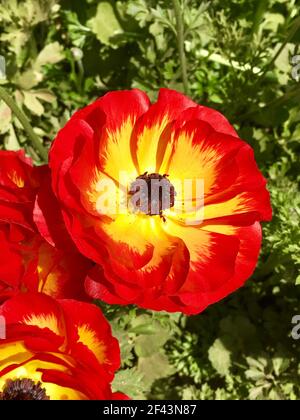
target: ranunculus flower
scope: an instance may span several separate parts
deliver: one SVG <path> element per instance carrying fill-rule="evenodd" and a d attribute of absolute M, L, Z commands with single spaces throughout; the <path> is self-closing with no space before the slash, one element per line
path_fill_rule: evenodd
<path fill-rule="evenodd" d="M 64 400 L 69 399 L 84 400 L 113 399 L 125 399 L 124 395 L 112 392 L 111 385 L 115 371 L 120 367 L 120 355 L 118 342 L 112 335 L 110 326 L 99 309 L 94 305 L 73 300 L 56 300 L 42 293 L 24 293 L 7 300 L 0 308 L 1 321 L 5 320 L 6 339 L 0 340 L 0 400 Z"/>
<path fill-rule="evenodd" d="M 110 92 L 75 114 L 57 136 L 50 151 L 50 167 L 52 171 L 53 188 L 61 205 L 67 229 L 80 251 L 98 264 L 91 272 L 86 281 L 86 287 L 91 296 L 114 304 L 135 304 L 141 307 L 157 310 L 180 311 L 189 314 L 198 313 L 211 304 L 223 298 L 244 284 L 255 268 L 261 244 L 260 220 L 271 220 L 271 207 L 265 179 L 257 168 L 252 148 L 239 138 L 235 130 L 219 112 L 197 104 L 181 94 L 167 89 L 161 89 L 157 102 L 151 105 L 147 96 L 140 90 Z M 164 200 L 161 193 L 152 196 L 152 182 L 165 181 L 170 200 Z M 136 194 L 142 192 L 141 181 L 149 188 L 137 201 Z M 189 194 L 185 197 L 185 181 L 192 182 Z M 105 184 L 110 188 L 107 194 Z"/>
<path fill-rule="evenodd" d="M 50 174 L 48 166 L 33 167 L 30 159 L 26 158 L 23 152 L 0 151 L 0 302 L 20 292 L 29 291 L 40 291 L 58 298 L 87 298 L 84 289 L 84 278 L 92 265 L 90 261 L 80 255 L 70 238 L 65 228 L 57 201 L 51 189 Z"/>

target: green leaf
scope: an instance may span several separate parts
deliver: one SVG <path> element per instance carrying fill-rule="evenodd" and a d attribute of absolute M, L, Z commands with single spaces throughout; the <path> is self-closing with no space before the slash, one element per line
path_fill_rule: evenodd
<path fill-rule="evenodd" d="M 33 92 L 31 92 L 23 91 L 24 99 L 24 104 L 30 111 L 39 116 L 41 116 L 44 112 L 44 108 L 43 106 L 37 98 L 36 94 Z"/>
<path fill-rule="evenodd" d="M 52 103 L 55 101 L 56 97 L 53 93 L 48 90 L 35 90 L 34 93 L 36 97 L 37 98 L 44 101 L 48 103 Z"/>
<path fill-rule="evenodd" d="M 39 54 L 34 65 L 35 69 L 39 69 L 42 66 L 48 64 L 55 64 L 59 62 L 65 58 L 64 54 L 63 53 L 63 48 L 58 42 L 54 42 L 45 46 Z"/>
<path fill-rule="evenodd" d="M 134 350 L 135 348 L 135 353 L 140 357 L 148 357 L 152 355 L 158 351 L 160 347 L 164 344 L 165 340 L 165 338 L 159 339 L 158 335 L 141 335 L 143 336 L 139 336 L 136 340 Z"/>
<path fill-rule="evenodd" d="M 124 393 L 130 397 L 134 399 L 140 398 L 143 396 L 145 389 L 142 380 L 142 374 L 138 372 L 136 368 L 132 368 L 130 369 L 126 369 L 118 371 L 115 376 L 112 386 L 113 392 L 120 392 Z"/>
<path fill-rule="evenodd" d="M 4 145 L 6 150 L 15 151 L 20 149 L 20 145 L 16 135 L 15 130 L 13 124 L 10 124 L 9 129 L 8 135 L 5 137 L 5 141 Z"/>
<path fill-rule="evenodd" d="M 290 364 L 290 362 L 288 358 L 284 358 L 279 356 L 275 356 L 272 360 L 274 371 L 277 376 L 278 376 L 282 373 L 287 370 Z"/>
<path fill-rule="evenodd" d="M 140 357 L 138 363 L 138 370 L 143 376 L 143 380 L 146 385 L 150 387 L 153 382 L 158 379 L 166 377 L 170 375 L 174 372 L 174 368 L 170 364 L 168 359 L 166 355 L 161 353 L 157 353 L 149 357 Z"/>
<path fill-rule="evenodd" d="M 17 79 L 17 83 L 21 89 L 28 90 L 29 90 L 37 85 L 43 80 L 43 76 L 42 73 L 36 70 L 30 69 L 21 74 Z"/>
<path fill-rule="evenodd" d="M 137 318 L 138 324 L 133 322 L 133 328 L 129 331 L 131 332 L 134 330 L 140 332 L 141 335 L 136 338 L 135 345 L 135 353 L 140 357 L 148 357 L 159 351 L 170 337 L 170 333 L 169 329 L 162 325 L 158 320 L 154 320 L 152 317 L 145 315 Z"/>
<path fill-rule="evenodd" d="M 144 324 L 131 328 L 130 328 L 129 332 L 132 333 L 139 335 L 142 334 L 153 334 L 155 333 L 154 326 L 149 324 Z"/>
<path fill-rule="evenodd" d="M 252 370 L 257 370 L 263 372 L 264 372 L 265 368 L 267 367 L 268 363 L 266 359 L 262 357 L 257 357 L 259 358 L 255 359 L 251 357 L 246 357 L 246 360 L 250 368 L 254 369 Z"/>
<path fill-rule="evenodd" d="M 245 374 L 246 378 L 251 380 L 256 381 L 261 380 L 265 378 L 265 373 L 257 370 L 251 369 L 248 370 L 246 370 Z"/>
<path fill-rule="evenodd" d="M 109 2 L 102 2 L 98 4 L 96 15 L 91 19 L 87 23 L 87 24 L 95 34 L 100 42 L 107 45 L 111 45 L 110 39 L 114 36 L 119 34 L 123 32 L 122 28 L 118 20 L 115 15 L 114 10 L 112 6 Z"/>
<path fill-rule="evenodd" d="M 287 120 L 289 115 L 288 112 L 287 108 L 283 106 L 269 106 L 271 107 L 264 108 L 258 112 L 253 116 L 254 121 L 257 123 L 262 125 L 266 127 L 272 126 L 276 127 L 283 123 Z"/>
<path fill-rule="evenodd" d="M 264 15 L 264 20 L 262 24 L 262 25 L 264 29 L 268 29 L 274 32 L 276 32 L 278 28 L 278 26 L 283 24 L 284 22 L 284 18 L 282 14 L 276 13 L 272 13 L 266 12 Z"/>
<path fill-rule="evenodd" d="M 212 365 L 218 373 L 222 376 L 226 376 L 229 372 L 229 370 L 231 366 L 231 359 L 229 350 L 227 350 L 223 343 L 220 339 L 216 339 L 213 344 L 209 349 L 208 353 L 208 357 Z"/>
<path fill-rule="evenodd" d="M 2 101 L 0 103 L 0 134 L 2 134 L 6 133 L 9 129 L 12 117 L 12 113 L 10 108 Z"/>
<path fill-rule="evenodd" d="M 121 362 L 123 367 L 126 366 L 131 365 L 131 362 L 134 357 L 133 350 L 132 352 L 133 348 L 134 345 L 128 334 L 128 332 L 122 325 L 121 327 L 117 321 L 118 320 L 113 320 L 112 319 L 111 324 L 113 331 L 114 336 L 116 337 L 119 342 L 121 355 Z"/>
<path fill-rule="evenodd" d="M 255 387 L 254 387 L 250 390 L 249 395 L 249 399 L 251 400 L 255 400 L 262 397 L 263 395 L 263 393 L 265 386 L 263 385 Z"/>

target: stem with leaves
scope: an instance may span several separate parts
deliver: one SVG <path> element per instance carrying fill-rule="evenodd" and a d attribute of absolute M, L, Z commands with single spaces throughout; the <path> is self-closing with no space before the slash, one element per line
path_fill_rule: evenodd
<path fill-rule="evenodd" d="M 177 35 L 177 39 L 179 55 L 181 71 L 182 80 L 184 89 L 184 91 L 187 95 L 189 92 L 189 88 L 187 72 L 187 65 L 184 47 L 184 31 L 183 14 L 182 10 L 180 6 L 179 0 L 173 0 L 173 4 L 175 15 L 176 21 Z"/>
<path fill-rule="evenodd" d="M 9 107 L 15 115 L 19 120 L 27 134 L 29 139 L 33 146 L 40 156 L 42 161 L 47 162 L 48 158 L 48 154 L 47 150 L 43 145 L 38 136 L 34 131 L 29 121 L 23 111 L 19 108 L 17 104 L 8 92 L 4 88 L 0 86 L 0 97 Z"/>

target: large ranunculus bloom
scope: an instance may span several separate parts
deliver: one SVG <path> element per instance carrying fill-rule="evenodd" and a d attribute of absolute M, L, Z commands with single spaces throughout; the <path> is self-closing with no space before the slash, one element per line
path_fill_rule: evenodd
<path fill-rule="evenodd" d="M 112 393 L 111 386 L 115 371 L 119 369 L 120 361 L 119 345 L 117 341 L 112 335 L 110 326 L 99 309 L 94 305 L 73 300 L 56 300 L 42 293 L 25 293 L 14 297 L 6 301 L 0 308 L 1 321 L 5 319 L 6 333 L 6 338 L 0 341 L 0 400 L 38 400 L 48 399 L 60 400 L 73 399 L 80 400 L 117 399 L 125 399 L 124 395 Z"/>
<path fill-rule="evenodd" d="M 200 106 L 181 94 L 167 89 L 161 89 L 156 103 L 152 104 L 141 90 L 110 92 L 75 114 L 59 133 L 52 146 L 50 158 L 54 191 L 61 205 L 67 229 L 80 251 L 98 264 L 91 272 L 86 281 L 86 287 L 91 296 L 116 304 L 134 304 L 156 310 L 179 311 L 189 314 L 198 313 L 211 304 L 223 298 L 244 284 L 255 268 L 261 244 L 261 229 L 259 221 L 271 219 L 270 201 L 265 179 L 257 168 L 252 148 L 240 138 L 224 116 L 208 107 Z M 133 197 L 138 192 L 137 183 L 142 180 L 151 188 L 151 180 L 163 180 L 169 185 L 169 205 L 165 204 L 160 196 L 154 200 L 149 192 L 139 200 L 133 202 Z M 186 201 L 178 186 L 187 180 L 203 182 L 201 195 L 194 186 Z M 104 185 L 113 183 L 117 190 L 105 195 Z M 155 212 L 142 204 L 147 197 L 156 208 Z M 113 198 L 103 211 L 103 196 Z M 118 205 L 114 208 L 114 196 Z"/>
<path fill-rule="evenodd" d="M 86 274 L 92 265 L 86 258 L 80 255 L 70 238 L 65 229 L 57 201 L 51 189 L 50 174 L 48 167 L 33 167 L 31 160 L 25 157 L 24 152 L 18 152 L 0 151 L 0 302 L 20 292 L 29 291 L 40 291 L 57 298 L 86 298 L 83 285 Z"/>

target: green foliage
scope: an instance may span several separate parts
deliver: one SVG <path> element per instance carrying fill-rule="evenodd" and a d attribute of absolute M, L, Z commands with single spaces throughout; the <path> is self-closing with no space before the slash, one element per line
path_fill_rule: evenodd
<path fill-rule="evenodd" d="M 229 369 L 231 365 L 230 353 L 226 348 L 223 343 L 220 339 L 216 339 L 213 344 L 210 348 L 208 352 L 208 358 L 214 368 L 221 376 L 225 376 L 229 374 Z"/>
<path fill-rule="evenodd" d="M 270 190 L 273 204 L 274 214 L 272 222 L 265 227 L 265 250 L 269 255 L 264 268 L 262 269 L 265 273 L 273 273 L 273 280 L 279 282 L 290 282 L 292 283 L 299 282 L 300 276 L 300 233 L 299 229 L 300 221 L 300 196 L 297 184 L 292 182 L 287 177 L 283 177 L 270 183 Z"/>
<path fill-rule="evenodd" d="M 110 45 L 113 47 L 114 43 L 111 43 L 111 39 L 115 36 L 123 32 L 120 24 L 118 20 L 115 15 L 113 7 L 109 2 L 102 2 L 98 4 L 97 11 L 96 15 L 91 19 L 87 23 L 87 24 L 100 42 L 106 45 Z"/>
<path fill-rule="evenodd" d="M 113 384 L 113 392 L 122 392 L 134 399 L 144 399 L 144 393 L 143 395 L 144 387 L 142 381 L 143 378 L 136 368 L 130 368 L 132 369 L 127 368 L 119 371 L 116 373 L 115 378 Z"/>
<path fill-rule="evenodd" d="M 264 225 L 264 241 L 258 269 L 243 289 L 197 316 L 191 317 L 99 304 L 111 322 L 114 333 L 120 341 L 122 357 L 122 370 L 115 376 L 114 389 L 127 393 L 135 398 L 216 399 L 300 399 L 300 343 L 291 338 L 291 318 L 300 311 L 300 196 L 299 192 L 300 118 L 299 104 L 300 84 L 292 78 L 291 56 L 299 54 L 300 31 L 299 0 L 271 0 L 267 1 L 225 0 L 220 1 L 181 0 L 184 22 L 184 45 L 187 62 L 190 95 L 198 102 L 218 109 L 232 121 L 239 133 L 254 149 L 258 164 L 269 181 L 274 216 L 272 222 Z M 50 145 L 56 133 L 73 112 L 109 90 L 136 87 L 145 89 L 153 100 L 160 86 L 184 90 L 179 62 L 175 15 L 170 0 L 75 1 L 3 0 L 0 6 L 0 54 L 6 58 L 7 79 L 0 81 L 14 96 L 46 146 Z M 5 104 L 0 101 L 0 146 L 13 151 L 23 146 L 36 160 L 36 154 L 19 123 Z"/>

